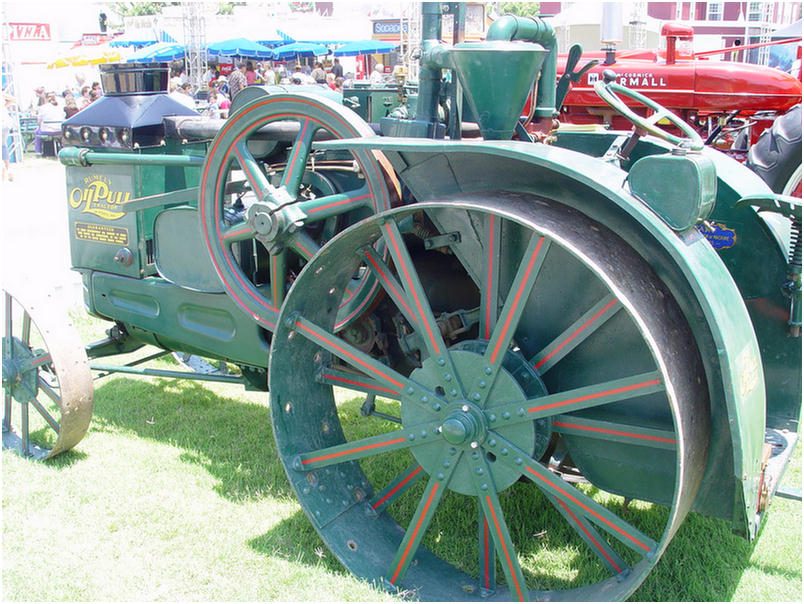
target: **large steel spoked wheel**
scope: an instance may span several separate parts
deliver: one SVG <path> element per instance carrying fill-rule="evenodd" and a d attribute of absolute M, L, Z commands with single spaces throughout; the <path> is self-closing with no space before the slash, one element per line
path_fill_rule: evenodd
<path fill-rule="evenodd" d="M 55 311 L 52 300 L 34 298 L 4 289 L 4 329 L 2 342 L 4 411 L 3 420 L 3 447 L 16 450 L 20 454 L 40 459 L 49 458 L 74 447 L 87 432 L 93 409 L 93 385 L 88 361 L 82 344 L 66 317 Z"/>
<path fill-rule="evenodd" d="M 258 98 L 245 106 L 229 119 L 211 144 L 202 173 L 199 206 L 206 243 L 216 270 L 226 290 L 240 307 L 266 328 L 273 331 L 287 287 L 301 268 L 320 248 L 321 244 L 347 225 L 367 216 L 388 209 L 398 193 L 398 187 L 383 156 L 369 150 L 343 151 L 338 161 L 315 164 L 316 154 L 311 145 L 322 129 L 335 139 L 356 138 L 375 135 L 370 127 L 351 111 L 327 98 L 301 95 L 280 94 Z M 262 126 L 281 123 L 298 131 L 279 169 L 272 172 L 258 152 L 263 145 L 256 133 Z M 343 327 L 365 310 L 379 290 L 375 279 L 365 269 L 351 281 L 339 310 L 339 324 Z M 243 241 L 263 247 L 271 254 L 268 269 L 262 277 L 258 268 L 244 264 Z M 326 175 L 335 163 L 353 174 L 351 181 L 331 179 Z M 232 182 L 245 179 L 248 195 L 232 195 Z"/>
<path fill-rule="evenodd" d="M 706 456 L 708 422 L 706 386 L 694 341 L 669 291 L 629 246 L 605 227 L 564 206 L 537 198 L 490 192 L 478 198 L 416 204 L 365 220 L 330 242 L 299 277 L 288 295 L 272 345 L 270 373 L 272 422 L 281 458 L 303 508 L 330 549 L 357 576 L 423 600 L 623 599 L 632 593 L 654 566 L 690 508 L 698 488 Z M 365 262 L 383 285 L 394 324 L 404 322 L 407 347 L 418 347 L 419 367 L 403 371 L 388 357 L 372 358 L 337 336 L 337 304 L 355 268 Z M 440 243 L 453 253 L 475 290 L 474 296 L 442 295 L 411 224 L 417 221 Z M 443 319 L 458 309 L 475 320 L 470 330 L 450 330 Z M 384 263 L 373 250 L 380 240 L 390 250 L 391 260 Z"/>

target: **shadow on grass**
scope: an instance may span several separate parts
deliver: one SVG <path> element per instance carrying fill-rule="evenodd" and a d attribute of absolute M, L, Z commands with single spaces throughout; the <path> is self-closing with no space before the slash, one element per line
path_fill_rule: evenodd
<path fill-rule="evenodd" d="M 270 424 L 270 413 L 267 405 L 262 405 L 219 395 L 197 382 L 168 379 L 149 381 L 115 378 L 103 382 L 95 391 L 95 405 L 91 430 L 95 432 L 129 432 L 141 438 L 167 444 L 182 449 L 180 460 L 202 466 L 220 481 L 216 489 L 219 494 L 233 501 L 270 496 L 293 496 L 280 460 L 277 455 Z"/>

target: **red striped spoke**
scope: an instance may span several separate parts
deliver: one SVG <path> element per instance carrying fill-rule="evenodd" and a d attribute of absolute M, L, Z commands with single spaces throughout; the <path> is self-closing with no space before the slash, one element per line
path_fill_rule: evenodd
<path fill-rule="evenodd" d="M 248 148 L 246 140 L 241 140 L 236 144 L 232 148 L 233 155 L 250 186 L 255 195 L 261 200 L 265 200 L 269 198 L 269 194 L 271 187 L 267 177 L 263 172 L 260 164 L 253 156 Z"/>
<path fill-rule="evenodd" d="M 284 250 L 277 253 L 271 254 L 269 263 L 271 295 L 272 303 L 276 308 L 280 308 L 284 300 L 285 294 L 285 288 L 287 284 L 287 256 Z"/>
<path fill-rule="evenodd" d="M 315 450 L 299 456 L 298 461 L 294 464 L 297 469 L 304 470 L 319 468 L 348 461 L 353 461 L 364 458 L 437 440 L 438 436 L 436 423 L 428 422 L 403 429 L 349 442 L 339 445 Z M 420 432 L 425 432 L 427 436 L 422 436 Z M 415 438 L 409 438 L 412 433 Z"/>
<path fill-rule="evenodd" d="M 388 579 L 391 585 L 398 585 L 403 579 L 409 566 L 419 547 L 422 539 L 428 528 L 449 481 L 451 475 L 457 465 L 457 459 L 454 464 L 446 472 L 443 479 L 431 476 L 408 527 L 388 572 Z"/>
<path fill-rule="evenodd" d="M 500 505 L 489 466 L 482 454 L 470 460 L 471 472 L 482 513 L 488 524 L 488 531 L 492 540 L 502 569 L 509 587 L 509 600 L 514 601 L 526 601 L 528 597 L 528 590 L 512 539 Z M 484 571 L 481 567 L 481 582 Z M 484 554 L 481 550 L 481 562 Z"/>
<path fill-rule="evenodd" d="M 478 529 L 479 545 L 478 549 L 479 555 L 479 579 L 481 590 L 481 595 L 486 596 L 490 595 L 496 590 L 496 566 L 494 550 L 495 546 L 489 521 L 484 511 L 484 506 L 478 498 Z"/>
<path fill-rule="evenodd" d="M 237 242 L 252 239 L 256 233 L 247 221 L 241 221 L 232 225 L 227 225 L 221 232 L 220 238 L 221 242 L 230 245 Z"/>
<path fill-rule="evenodd" d="M 557 363 L 581 344 L 619 310 L 623 307 L 616 298 L 606 295 L 557 337 L 534 356 L 530 362 L 540 375 L 545 373 Z"/>
<path fill-rule="evenodd" d="M 58 434 L 60 430 L 60 427 L 58 423 L 50 414 L 45 408 L 37 399 L 32 397 L 29 402 L 32 404 L 37 411 L 45 420 L 48 425 Z"/>
<path fill-rule="evenodd" d="M 330 217 L 339 215 L 361 207 L 372 207 L 372 194 L 367 184 L 360 189 L 352 191 L 324 196 L 309 200 L 304 201 L 299 204 L 299 208 L 308 216 L 309 221 L 317 221 L 326 219 Z"/>
<path fill-rule="evenodd" d="M 13 336 L 13 299 L 7 292 L 5 295 L 5 336 L 10 340 Z"/>
<path fill-rule="evenodd" d="M 520 405 L 526 409 L 528 418 L 533 419 L 551 416 L 626 400 L 637 397 L 663 391 L 664 387 L 660 372 L 650 372 L 629 377 L 609 381 L 528 400 Z"/>
<path fill-rule="evenodd" d="M 392 219 L 382 224 L 382 233 L 388 250 L 393 260 L 401 284 L 404 290 L 405 298 L 413 303 L 410 305 L 415 321 L 415 329 L 420 335 L 429 356 L 439 359 L 439 364 L 443 366 L 446 374 L 457 377 L 455 369 L 440 331 L 414 264 L 397 225 Z M 463 396 L 462 386 L 459 379 L 454 379 L 456 396 Z"/>
<path fill-rule="evenodd" d="M 410 324 L 414 328 L 418 325 L 416 317 L 412 309 L 413 303 L 407 297 L 402 286 L 394 276 L 391 270 L 377 252 L 372 248 L 367 248 L 364 253 L 366 265 L 369 269 L 376 277 L 389 297 L 403 314 Z"/>
<path fill-rule="evenodd" d="M 318 243 L 314 240 L 303 230 L 298 230 L 294 235 L 290 243 L 291 248 L 299 255 L 306 260 L 309 260 L 319 251 L 320 247 Z"/>
<path fill-rule="evenodd" d="M 499 447 L 505 447 L 509 451 L 507 455 L 498 455 L 495 463 L 503 463 L 520 472 L 548 496 L 553 497 L 565 504 L 576 516 L 585 518 L 613 536 L 630 548 L 644 555 L 655 550 L 657 545 L 655 541 L 617 516 L 605 507 L 541 465 L 527 454 L 497 432 L 492 432 L 493 436 L 498 442 Z"/>
<path fill-rule="evenodd" d="M 9 390 L 4 390 L 4 407 L 3 426 L 5 430 L 10 429 L 11 422 L 12 404 L 12 396 Z"/>
<path fill-rule="evenodd" d="M 553 496 L 547 495 L 548 499 L 576 532 L 608 569 L 614 574 L 619 574 L 628 568 L 626 564 L 585 517 L 573 512 L 567 504 Z"/>
<path fill-rule="evenodd" d="M 378 381 L 362 373 L 357 373 L 336 369 L 332 367 L 326 367 L 321 369 L 316 378 L 318 382 L 362 392 L 396 400 L 401 400 L 402 396 L 400 390 L 385 386 Z"/>
<path fill-rule="evenodd" d="M 676 434 L 670 430 L 652 429 L 641 426 L 624 424 L 613 422 L 587 419 L 570 415 L 560 415 L 553 418 L 552 425 L 557 432 L 627 444 L 644 446 L 675 451 L 677 443 Z"/>
<path fill-rule="evenodd" d="M 48 365 L 52 362 L 52 358 L 49 352 L 41 352 L 35 355 L 30 361 L 30 368 L 35 368 L 42 367 Z"/>
<path fill-rule="evenodd" d="M 400 394 L 405 387 L 418 389 L 415 384 L 399 373 L 339 338 L 338 338 L 300 316 L 295 316 L 292 327 L 295 331 L 338 357 L 357 370 L 375 378 L 382 385 Z"/>
<path fill-rule="evenodd" d="M 40 375 L 38 377 L 38 385 L 41 390 L 57 405 L 62 408 L 61 398 L 58 392 Z"/>
<path fill-rule="evenodd" d="M 485 359 L 492 368 L 495 374 L 501 365 L 515 332 L 520 318 L 527 304 L 532 290 L 549 248 L 549 241 L 537 234 L 533 234 L 521 261 L 502 310 L 500 314 L 486 350 Z"/>
<path fill-rule="evenodd" d="M 483 252 L 483 261 L 480 291 L 481 295 L 479 334 L 481 339 L 489 340 L 496 324 L 499 308 L 499 275 L 501 247 L 501 240 L 500 233 L 502 226 L 502 219 L 490 213 L 486 218 Z"/>
<path fill-rule="evenodd" d="M 370 503 L 371 508 L 378 514 L 385 510 L 387 507 L 397 500 L 422 478 L 426 476 L 426 474 L 418 463 L 414 463 L 407 468 L 395 478 L 392 482 L 376 495 Z"/>
<path fill-rule="evenodd" d="M 26 346 L 30 344 L 30 340 L 31 328 L 32 323 L 30 315 L 26 311 L 23 315 L 22 327 L 21 338 L 22 343 L 26 345 Z"/>
<path fill-rule="evenodd" d="M 312 142 L 318 127 L 316 123 L 308 119 L 302 119 L 300 123 L 299 131 L 293 145 L 289 151 L 288 160 L 284 173 L 281 180 L 281 185 L 285 187 L 292 197 L 295 199 L 298 193 L 306 167 L 308 158 L 310 154 Z"/>

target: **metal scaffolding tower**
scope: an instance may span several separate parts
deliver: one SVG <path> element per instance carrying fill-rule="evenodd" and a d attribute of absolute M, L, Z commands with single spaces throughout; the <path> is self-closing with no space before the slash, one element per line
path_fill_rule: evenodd
<path fill-rule="evenodd" d="M 185 48 L 185 62 L 187 78 L 191 85 L 194 93 L 203 87 L 203 76 L 207 69 L 206 38 L 205 40 L 206 26 L 204 14 L 206 2 L 187 2 L 182 5 L 182 19 Z"/>
<path fill-rule="evenodd" d="M 643 1 L 632 2 L 631 11 L 628 22 L 630 26 L 628 34 L 627 48 L 636 49 L 644 49 L 647 45 L 647 2 Z"/>
<path fill-rule="evenodd" d="M 417 81 L 419 73 L 419 64 L 418 60 L 414 60 L 412 56 L 415 50 L 419 48 L 421 40 L 421 3 L 417 2 L 412 2 L 407 4 L 403 10 L 400 20 L 400 55 L 404 57 L 404 62 L 407 69 L 409 80 Z"/>
<path fill-rule="evenodd" d="M 2 91 L 4 95 L 9 95 L 17 101 L 8 107 L 8 112 L 9 123 L 1 125 L 9 130 L 9 156 L 11 161 L 16 163 L 23 162 L 24 142 L 21 132 L 20 124 L 19 101 L 14 78 L 14 65 L 10 37 L 10 31 L 4 5 L 0 4 L 0 18 L 2 18 Z M 0 102 L 5 103 L 5 97 Z"/>

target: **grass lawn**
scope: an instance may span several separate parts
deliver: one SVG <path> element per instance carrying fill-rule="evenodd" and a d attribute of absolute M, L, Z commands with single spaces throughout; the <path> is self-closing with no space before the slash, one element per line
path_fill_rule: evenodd
<path fill-rule="evenodd" d="M 395 598 L 353 578 L 330 554 L 298 505 L 274 448 L 266 394 L 245 392 L 240 386 L 151 378 L 112 376 L 96 381 L 95 411 L 90 432 L 74 450 L 46 463 L 32 462 L 5 450 L 2 455 L 3 507 L 2 600 L 48 601 L 57 600 L 230 600 L 391 601 Z M 728 522 L 691 515 L 633 599 L 647 601 L 802 601 L 801 503 L 775 498 L 759 540 L 752 545 L 730 533 Z M 782 483 L 801 489 L 800 446 Z M 93 328 L 89 319 L 77 319 L 83 332 Z"/>

